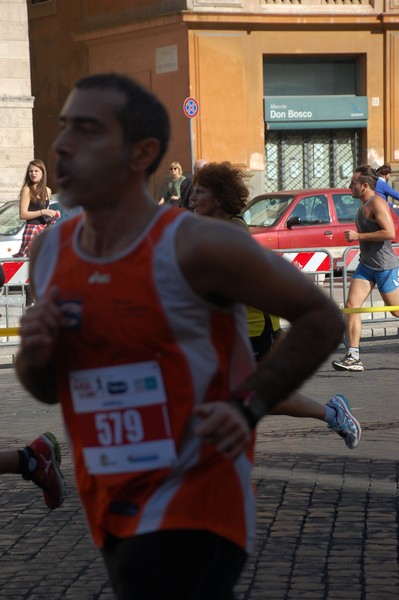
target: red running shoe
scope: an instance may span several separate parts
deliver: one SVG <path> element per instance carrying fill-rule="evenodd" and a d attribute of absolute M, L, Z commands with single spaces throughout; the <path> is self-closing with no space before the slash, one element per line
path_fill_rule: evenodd
<path fill-rule="evenodd" d="M 48 508 L 53 510 L 59 507 L 62 503 L 66 494 L 66 488 L 64 478 L 60 468 L 61 460 L 61 452 L 59 444 L 55 436 L 49 432 L 46 432 L 29 444 L 26 448 L 31 457 L 35 458 L 37 462 L 37 466 L 35 470 L 29 474 L 29 478 L 39 487 L 43 490 L 44 499 Z"/>

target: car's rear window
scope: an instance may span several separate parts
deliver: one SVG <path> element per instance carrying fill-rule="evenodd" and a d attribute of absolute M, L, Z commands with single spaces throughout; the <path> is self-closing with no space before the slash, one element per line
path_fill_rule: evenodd
<path fill-rule="evenodd" d="M 293 200 L 295 196 L 285 195 L 275 195 L 260 199 L 243 212 L 243 217 L 248 226 L 257 226 L 270 227 L 275 225 L 286 211 Z"/>
<path fill-rule="evenodd" d="M 350 193 L 333 193 L 332 196 L 333 202 L 335 206 L 338 221 L 341 223 L 348 222 L 354 222 L 358 210 L 361 203 L 359 199 L 352 197 Z"/>
<path fill-rule="evenodd" d="M 16 203 L 7 204 L 0 209 L 0 235 L 12 236 L 16 234 L 20 229 L 23 223 L 20 219 L 19 214 L 19 205 L 16 201 Z"/>

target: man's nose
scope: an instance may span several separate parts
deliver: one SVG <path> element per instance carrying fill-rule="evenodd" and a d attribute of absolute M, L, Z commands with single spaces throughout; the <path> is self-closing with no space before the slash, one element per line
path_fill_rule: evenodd
<path fill-rule="evenodd" d="M 59 155 L 70 154 L 72 150 L 72 142 L 70 132 L 69 134 L 66 128 L 60 131 L 56 137 L 52 145 L 52 148 L 55 153 Z"/>

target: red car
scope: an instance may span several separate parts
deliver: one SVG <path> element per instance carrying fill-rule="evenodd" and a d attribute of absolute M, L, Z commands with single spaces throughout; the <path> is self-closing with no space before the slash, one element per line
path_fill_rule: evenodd
<path fill-rule="evenodd" d="M 356 229 L 354 220 L 361 201 L 352 197 L 350 189 L 329 189 L 312 189 L 296 191 L 285 191 L 273 193 L 266 193 L 258 196 L 248 203 L 247 207 L 243 212 L 243 217 L 250 228 L 250 232 L 259 244 L 273 250 L 280 249 L 292 249 L 315 248 L 328 250 L 334 259 L 341 258 L 345 249 L 349 246 L 358 244 L 348 244 L 343 233 L 350 228 Z M 395 209 L 390 209 L 395 223 L 397 235 L 395 242 L 399 239 L 399 212 Z"/>

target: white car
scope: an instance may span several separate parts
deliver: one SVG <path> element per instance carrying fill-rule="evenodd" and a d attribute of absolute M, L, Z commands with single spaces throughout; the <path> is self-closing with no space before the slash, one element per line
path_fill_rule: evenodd
<path fill-rule="evenodd" d="M 21 245 L 25 222 L 20 219 L 19 214 L 19 201 L 9 201 L 0 208 L 0 263 L 5 259 L 10 259 L 19 250 Z M 59 210 L 61 214 L 60 221 L 81 209 L 69 211 L 64 208 L 58 201 L 56 194 L 50 201 L 50 208 L 54 210 Z"/>

